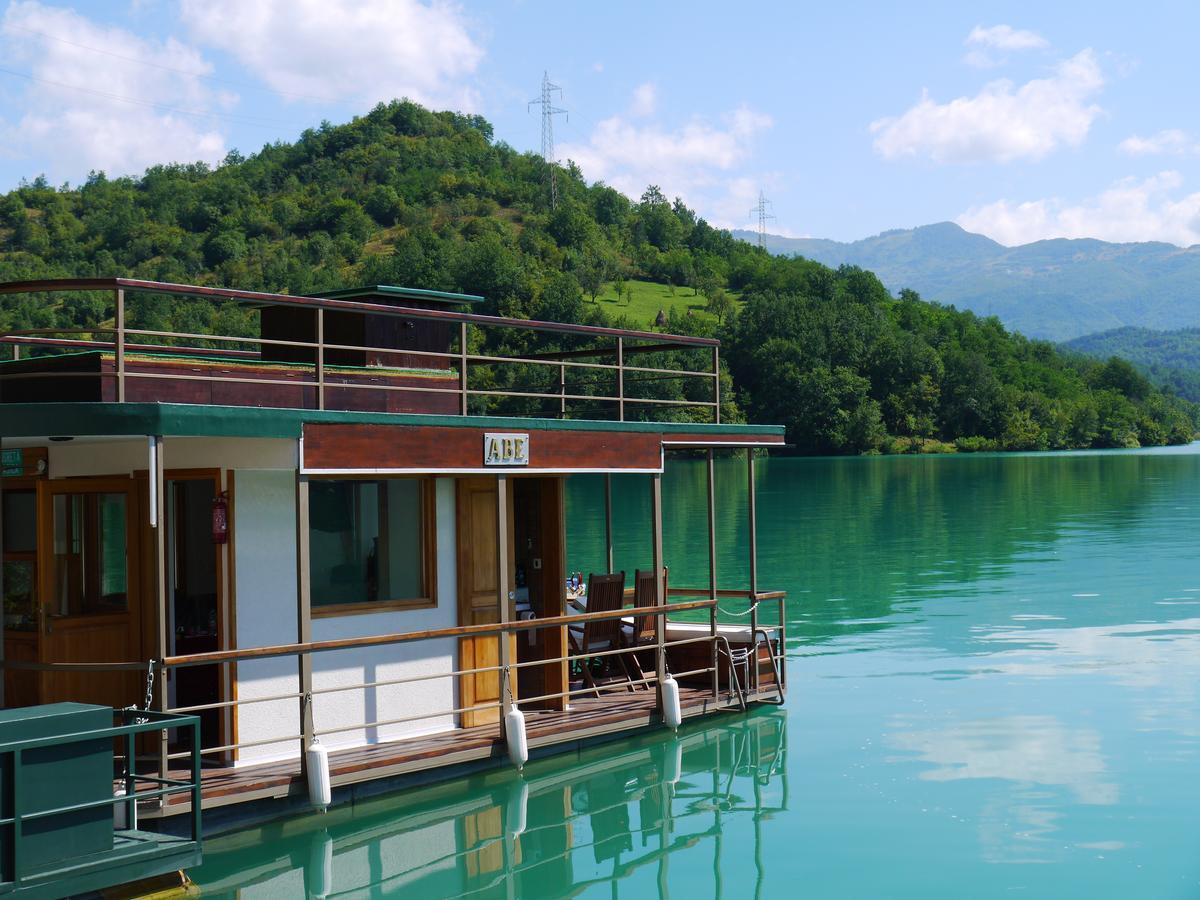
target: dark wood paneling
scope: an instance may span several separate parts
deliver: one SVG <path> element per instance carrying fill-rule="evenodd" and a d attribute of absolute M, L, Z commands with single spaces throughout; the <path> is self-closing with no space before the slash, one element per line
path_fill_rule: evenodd
<path fill-rule="evenodd" d="M 491 429 L 436 426 L 429 427 L 308 423 L 304 427 L 306 469 L 414 469 L 447 471 L 483 468 L 483 435 Z M 649 432 L 530 430 L 529 454 L 529 467 L 496 468 L 497 473 L 519 474 L 526 470 L 611 469 L 657 469 L 661 467 L 660 434 Z"/>

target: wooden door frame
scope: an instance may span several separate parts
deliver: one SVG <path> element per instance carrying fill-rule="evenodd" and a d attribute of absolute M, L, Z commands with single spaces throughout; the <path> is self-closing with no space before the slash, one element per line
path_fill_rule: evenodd
<path fill-rule="evenodd" d="M 163 473 L 164 491 L 168 482 L 211 480 L 219 493 L 226 492 L 229 497 L 227 541 L 215 552 L 216 578 L 217 637 L 219 650 L 236 649 L 234 597 L 234 472 L 217 467 L 205 468 L 166 468 Z M 221 664 L 218 701 L 226 702 L 237 699 L 236 662 Z M 230 707 L 221 711 L 218 747 L 237 743 L 237 716 Z M 158 611 L 157 604 L 152 604 L 151 615 L 144 617 L 141 634 L 143 648 L 154 645 L 156 640 Z M 149 470 L 139 469 L 132 474 L 138 485 L 139 513 L 148 512 L 149 498 Z M 150 554 L 144 554 L 139 574 L 149 594 L 153 596 L 155 576 L 154 561 Z M 141 533 L 148 546 L 154 541 L 147 514 L 142 517 Z M 160 513 L 165 523 L 166 499 L 162 497 Z M 237 751 L 233 749 L 227 757 L 230 761 L 237 760 Z M 212 760 L 227 755 L 209 754 L 205 759 Z M 175 527 L 172 520 L 167 527 Z"/>
<path fill-rule="evenodd" d="M 498 499 L 498 475 L 471 475 L 456 477 L 455 482 L 455 541 L 457 584 L 457 623 L 471 624 L 470 592 L 467 588 L 472 581 L 470 570 L 471 548 L 464 545 L 467 530 L 464 525 L 469 508 L 466 503 L 467 491 L 471 485 L 490 484 Z M 512 483 L 510 477 L 505 483 L 509 496 L 506 505 L 508 514 L 506 551 L 509 562 L 507 568 L 510 584 L 497 586 L 497 602 L 509 602 L 508 595 L 513 589 L 515 546 L 513 523 Z M 498 640 L 486 638 L 459 638 L 457 655 L 460 670 L 475 668 L 474 642 Z M 460 709 L 476 705 L 474 675 L 460 675 L 458 679 Z M 462 728 L 498 722 L 501 717 L 488 711 L 461 713 Z M 515 644 L 516 636 L 509 636 L 512 656 L 516 656 Z M 516 697 L 516 678 L 509 682 Z M 497 622 L 501 618 L 497 606 Z M 502 680 L 499 691 L 503 692 Z"/>
<path fill-rule="evenodd" d="M 47 609 L 52 597 L 54 524 L 53 519 L 53 497 L 60 494 L 87 493 L 120 493 L 126 495 L 126 610 L 131 648 L 138 656 L 139 660 L 120 660 L 124 662 L 140 661 L 142 651 L 143 591 L 138 574 L 141 568 L 142 548 L 137 484 L 129 475 L 110 475 L 41 480 L 37 482 L 37 583 L 38 587 L 37 660 L 45 664 L 46 637 L 49 620 Z M 38 678 L 38 702 L 44 702 L 49 691 L 48 683 L 53 673 L 45 672 Z M 90 621 L 99 624 L 118 621 L 123 614 L 100 614 L 86 616 Z"/>

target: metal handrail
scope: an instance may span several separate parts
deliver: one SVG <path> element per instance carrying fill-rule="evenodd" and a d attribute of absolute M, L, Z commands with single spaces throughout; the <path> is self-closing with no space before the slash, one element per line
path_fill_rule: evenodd
<path fill-rule="evenodd" d="M 626 403 L 651 407 L 712 409 L 713 422 L 720 422 L 720 390 L 719 341 L 709 338 L 521 319 L 356 301 L 305 297 L 118 278 L 22 281 L 0 284 L 0 294 L 84 291 L 113 291 L 116 298 L 115 324 L 89 328 L 31 329 L 0 333 L 0 343 L 13 345 L 13 359 L 18 359 L 20 346 L 111 349 L 117 355 L 113 372 L 75 373 L 83 376 L 116 379 L 118 403 L 126 400 L 125 384 L 129 379 L 194 380 L 211 383 L 256 384 L 316 389 L 315 408 L 326 409 L 326 389 L 356 388 L 459 396 L 459 413 L 467 416 L 469 397 L 513 397 L 558 402 L 558 416 L 567 417 L 567 403 L 613 404 L 619 420 L 626 420 Z M 312 310 L 317 320 L 316 342 L 127 327 L 125 291 L 230 300 L 255 306 L 282 306 Z M 291 347 L 313 350 L 313 361 L 261 360 L 296 364 L 313 372 L 312 379 L 259 379 L 210 374 L 151 373 L 130 368 L 127 352 L 172 352 L 193 356 L 203 351 L 228 357 L 231 364 L 251 364 L 256 358 L 251 351 L 190 346 L 176 347 L 130 343 L 131 336 L 221 344 Z M 326 311 L 456 323 L 459 327 L 458 352 L 350 345 L 325 342 L 323 323 Z M 325 362 L 328 351 L 345 351 L 458 363 L 458 369 L 432 367 L 459 382 L 455 388 L 329 382 L 325 372 L 342 368 Z M 468 352 L 467 325 L 556 333 L 591 338 L 615 338 L 616 346 L 510 356 Z M 559 373 L 558 384 L 536 391 L 496 390 L 470 387 L 467 369 L 499 365 L 546 366 Z M 711 399 L 680 399 L 628 396 L 627 385 L 647 381 L 698 379 L 711 386 Z M 711 362 L 692 369 L 626 365 L 626 354 L 698 350 L 711 350 Z M 616 390 L 595 394 L 567 393 L 566 369 L 598 370 L 615 376 Z M 92 340 L 51 339 L 34 335 L 85 335 Z M 5 373 L 0 379 L 26 379 L 39 373 Z M 567 357 L 604 357 L 615 356 L 615 362 L 587 361 Z M 655 377 L 634 380 L 623 377 L 627 371 Z M 312 401 L 302 397 L 298 404 L 306 409 Z M 111 340 L 94 340 L 95 335 L 112 335 Z"/>

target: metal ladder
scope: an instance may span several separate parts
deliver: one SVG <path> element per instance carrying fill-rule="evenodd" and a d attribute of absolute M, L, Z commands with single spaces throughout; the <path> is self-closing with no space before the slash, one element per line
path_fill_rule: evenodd
<path fill-rule="evenodd" d="M 768 657 L 777 691 L 776 700 L 762 701 L 782 706 L 784 702 L 784 689 L 774 651 L 771 650 L 770 638 L 765 629 L 756 627 L 752 634 L 752 641 L 749 646 L 733 651 L 725 635 L 717 635 L 720 650 L 729 661 L 730 685 L 730 694 L 736 691 L 740 707 L 744 712 L 747 708 L 747 691 L 750 681 L 750 663 L 753 658 L 757 664 L 760 634 L 768 649 Z M 745 675 L 745 688 L 742 680 L 738 675 L 739 666 Z"/>

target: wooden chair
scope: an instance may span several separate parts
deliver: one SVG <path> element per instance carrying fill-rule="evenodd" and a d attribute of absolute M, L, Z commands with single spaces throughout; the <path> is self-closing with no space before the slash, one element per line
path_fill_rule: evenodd
<path fill-rule="evenodd" d="M 629 647 L 642 647 L 657 644 L 656 616 L 650 615 L 635 616 L 632 624 L 623 624 L 622 635 L 625 645 Z M 637 569 L 635 575 L 633 607 L 638 608 L 656 607 L 658 601 L 654 574 L 653 570 L 643 570 Z M 656 672 L 656 666 L 645 667 L 637 652 L 627 654 L 637 671 L 637 680 L 645 680 Z M 662 593 L 664 605 L 667 601 L 668 568 L 662 567 Z M 649 691 L 650 685 L 645 683 L 644 687 Z"/>
<path fill-rule="evenodd" d="M 602 620 L 589 620 L 578 626 L 569 626 L 568 632 L 573 651 L 577 655 L 581 655 L 619 649 L 621 622 L 620 617 Z M 587 613 L 616 612 L 623 608 L 625 572 L 612 574 L 588 574 Z M 583 678 L 588 687 L 599 688 L 590 669 L 590 659 L 583 657 L 580 661 Z M 628 681 L 632 679 L 621 655 L 616 658 Z"/>

